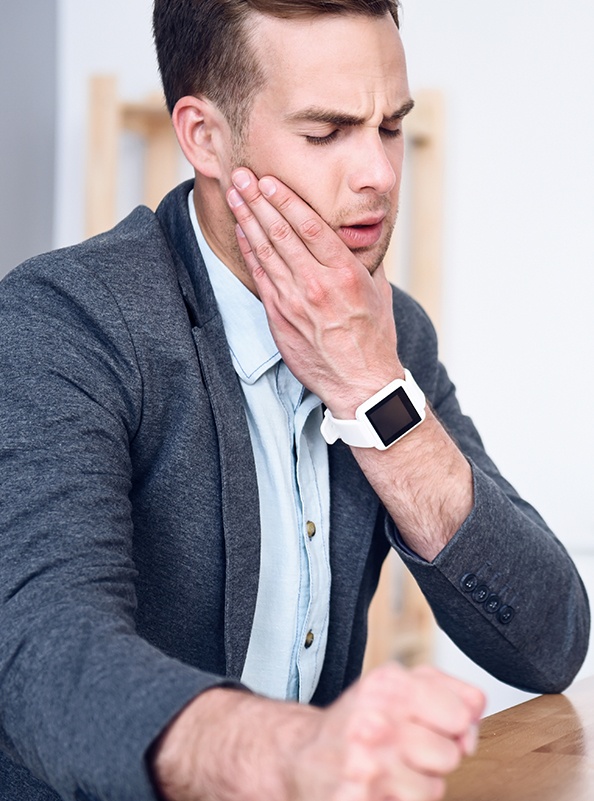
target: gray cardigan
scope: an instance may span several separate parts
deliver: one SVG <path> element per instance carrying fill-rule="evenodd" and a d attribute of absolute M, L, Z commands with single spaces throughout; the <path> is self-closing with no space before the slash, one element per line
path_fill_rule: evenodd
<path fill-rule="evenodd" d="M 258 585 L 259 520 L 256 476 L 245 415 L 220 316 L 187 215 L 188 182 L 167 195 L 156 214 L 140 207 L 112 231 L 77 246 L 35 258 L 10 273 L 0 287 L 0 797 L 12 801 L 87 800 L 155 801 L 146 766 L 146 750 L 172 717 L 197 693 L 216 684 L 237 682 L 245 658 Z M 437 358 L 436 336 L 425 314 L 409 296 L 393 290 L 400 356 L 473 466 L 475 509 L 451 542 L 431 565 L 401 552 L 433 608 L 437 621 L 470 657 L 504 681 L 539 693 L 563 690 L 583 662 L 588 640 L 589 612 L 584 588 L 567 553 L 538 515 L 500 475 L 486 454 L 470 419 L 461 414 L 452 385 Z M 399 548 L 395 530 L 346 446 L 330 446 L 332 591 L 327 655 L 313 703 L 328 704 L 359 675 L 365 646 L 367 610 L 389 545 Z"/>

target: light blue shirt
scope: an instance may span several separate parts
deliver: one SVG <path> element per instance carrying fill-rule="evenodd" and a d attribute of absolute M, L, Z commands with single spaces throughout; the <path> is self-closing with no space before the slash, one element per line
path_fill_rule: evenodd
<path fill-rule="evenodd" d="M 330 497 L 327 446 L 320 433 L 322 414 L 320 399 L 304 388 L 285 365 L 271 334 L 263 305 L 218 258 L 206 243 L 196 217 L 192 192 L 189 197 L 190 215 L 223 321 L 233 364 L 239 378 L 256 466 L 261 524 L 260 574 L 255 614 L 242 681 L 253 690 L 269 697 L 309 702 L 316 688 L 323 664 L 327 640 L 331 579 L 329 557 L 329 515 Z"/>

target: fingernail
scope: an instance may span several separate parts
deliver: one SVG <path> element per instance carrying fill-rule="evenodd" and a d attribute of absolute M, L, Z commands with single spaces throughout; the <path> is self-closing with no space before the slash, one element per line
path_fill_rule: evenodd
<path fill-rule="evenodd" d="M 236 231 L 238 236 L 244 239 L 246 238 L 242 228 L 238 225 L 236 225 Z"/>
<path fill-rule="evenodd" d="M 238 207 L 244 203 L 243 199 L 242 199 L 237 190 L 232 188 L 228 194 L 228 201 L 230 206 L 234 208 Z"/>
<path fill-rule="evenodd" d="M 276 185 L 271 179 L 267 178 L 262 178 L 259 183 L 259 187 L 262 193 L 267 197 L 272 196 L 276 191 Z"/>
<path fill-rule="evenodd" d="M 248 187 L 250 183 L 250 176 L 246 171 L 242 170 L 237 170 L 232 177 L 233 182 L 238 189 L 244 189 Z"/>

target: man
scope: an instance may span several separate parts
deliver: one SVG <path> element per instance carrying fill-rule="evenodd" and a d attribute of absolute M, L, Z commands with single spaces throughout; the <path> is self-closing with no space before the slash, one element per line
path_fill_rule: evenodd
<path fill-rule="evenodd" d="M 387 283 L 382 264 L 396 214 L 402 159 L 402 121 L 412 106 L 393 0 L 156 0 L 154 21 L 158 55 L 176 134 L 197 178 L 173 191 L 155 213 L 139 208 L 117 228 L 87 243 L 33 260 L 7 277 L 0 293 L 2 534 L 1 789 L 11 799 L 344 799 L 435 799 L 443 795 L 443 779 L 473 747 L 483 702 L 480 692 L 427 667 L 409 671 L 390 664 L 357 681 L 364 652 L 367 609 L 390 544 L 410 566 L 442 626 L 470 656 L 504 681 L 538 692 L 558 692 L 572 680 L 585 655 L 589 622 L 587 598 L 572 562 L 541 519 L 497 473 L 469 419 L 461 415 L 452 385 L 438 360 L 433 328 L 415 303 Z"/>

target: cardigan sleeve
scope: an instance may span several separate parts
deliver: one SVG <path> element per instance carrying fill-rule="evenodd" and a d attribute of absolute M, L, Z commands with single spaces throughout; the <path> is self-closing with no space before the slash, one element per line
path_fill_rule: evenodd
<path fill-rule="evenodd" d="M 435 412 L 471 465 L 474 487 L 474 506 L 469 516 L 445 548 L 429 564 L 402 546 L 402 541 L 392 522 L 387 522 L 388 537 L 414 576 L 430 604 L 438 624 L 469 657 L 499 679 L 524 690 L 540 693 L 562 691 L 570 684 L 584 660 L 588 646 L 590 617 L 587 595 L 577 570 L 566 550 L 534 508 L 504 479 L 485 451 L 480 437 L 470 418 L 462 413 L 456 395 L 455 388 L 437 357 L 437 340 L 430 322 L 420 307 L 396 293 L 396 319 L 406 323 L 397 329 L 403 336 L 401 357 L 423 387 Z"/>
<path fill-rule="evenodd" d="M 126 322 L 108 286 L 71 258 L 53 255 L 39 258 L 12 273 L 0 284 L 0 534 L 2 549 L 0 564 L 0 748 L 65 799 L 156 801 L 144 757 L 151 743 L 183 706 L 201 691 L 225 681 L 167 656 L 135 633 L 135 567 L 132 557 L 131 470 L 130 449 L 142 415 L 143 382 Z"/>

